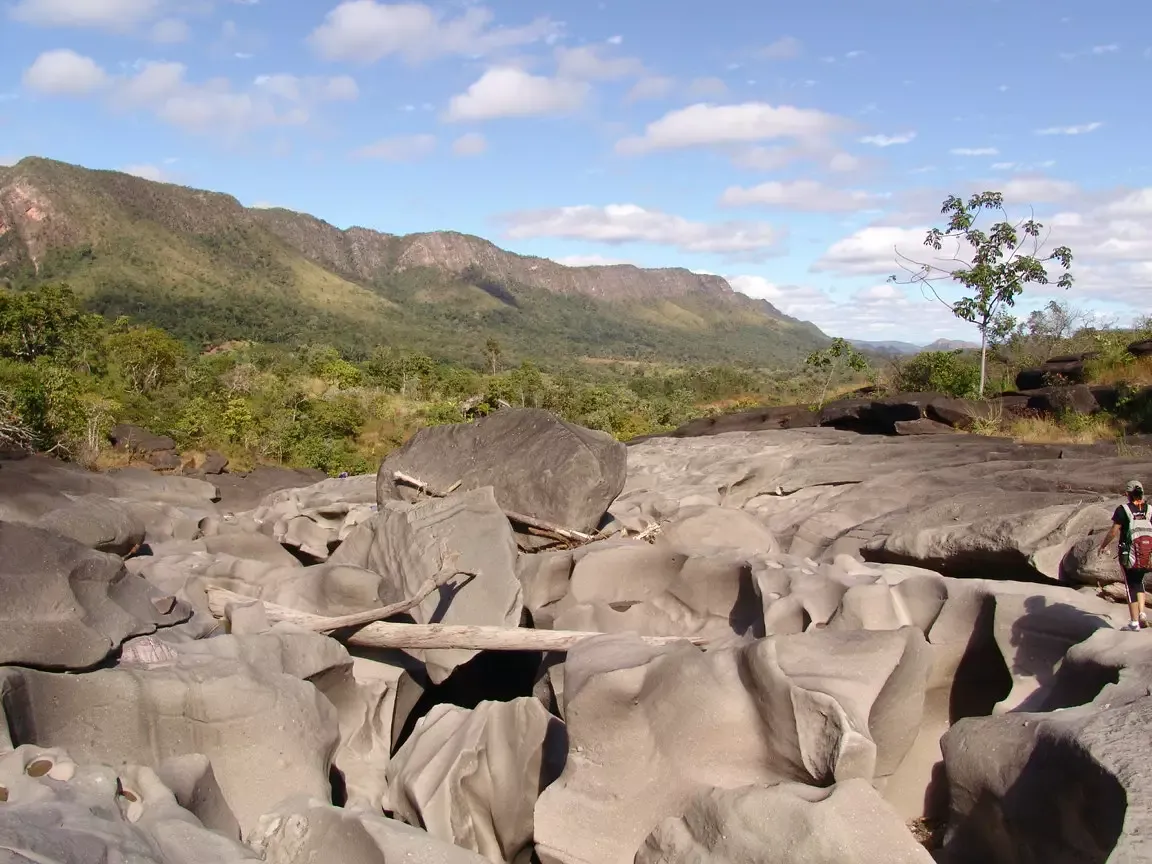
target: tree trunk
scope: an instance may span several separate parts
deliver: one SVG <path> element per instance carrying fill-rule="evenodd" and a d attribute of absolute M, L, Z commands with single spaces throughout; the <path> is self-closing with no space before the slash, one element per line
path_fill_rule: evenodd
<path fill-rule="evenodd" d="M 981 351 L 980 378 L 978 394 L 981 399 L 984 395 L 986 371 L 987 345 L 987 325 L 981 328 Z"/>
<path fill-rule="evenodd" d="M 566 651 L 585 639 L 605 635 L 594 631 L 560 631 L 510 627 L 436 624 L 418 624 L 371 622 L 352 632 L 338 634 L 343 642 L 364 647 L 412 649 L 455 649 L 501 651 Z M 209 607 L 216 618 L 225 618 L 229 603 L 263 602 L 265 613 L 271 622 L 287 621 L 314 631 L 324 631 L 334 619 L 327 619 L 214 587 L 207 589 Z M 687 642 L 699 646 L 708 645 L 708 639 L 696 636 L 674 637 L 637 636 L 644 644 L 660 646 Z"/>

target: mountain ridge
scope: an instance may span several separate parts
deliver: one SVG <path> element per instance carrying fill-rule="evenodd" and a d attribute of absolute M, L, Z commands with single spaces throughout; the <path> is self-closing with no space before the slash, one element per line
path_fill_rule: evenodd
<path fill-rule="evenodd" d="M 373 341 L 475 358 L 487 335 L 509 341 L 519 355 L 546 352 L 609 359 L 774 363 L 793 362 L 830 339 L 816 327 L 782 313 L 770 304 L 736 292 L 725 279 L 680 268 L 640 268 L 629 265 L 570 267 L 548 259 L 511 253 L 482 238 L 453 231 L 393 235 L 358 226 L 342 229 L 312 215 L 282 208 L 246 208 L 235 196 L 34 157 L 0 170 L 0 275 L 16 288 L 54 279 L 73 282 L 92 307 L 107 314 L 126 314 L 174 329 L 184 338 L 205 341 L 258 337 L 290 342 L 343 334 L 344 343 Z"/>

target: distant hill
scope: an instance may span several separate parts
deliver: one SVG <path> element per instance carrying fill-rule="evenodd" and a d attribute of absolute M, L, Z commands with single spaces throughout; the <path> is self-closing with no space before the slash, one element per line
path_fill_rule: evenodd
<path fill-rule="evenodd" d="M 568 267 L 551 260 L 512 254 L 481 238 L 448 231 L 396 236 L 361 228 L 340 229 L 314 217 L 286 210 L 245 208 L 231 196 L 33 157 L 0 171 L 0 277 L 16 289 L 48 281 L 68 281 L 95 311 L 157 323 L 193 343 L 213 344 L 238 338 L 293 344 L 328 342 L 361 357 L 380 344 L 422 350 L 444 359 L 478 362 L 488 338 L 496 338 L 508 356 L 558 362 L 582 357 L 680 362 L 745 362 L 763 366 L 793 364 L 831 340 L 813 325 L 785 315 L 767 302 L 738 293 L 723 279 L 679 269 L 643 269 L 627 265 Z"/>
<path fill-rule="evenodd" d="M 979 350 L 979 344 L 958 340 L 939 339 L 928 345 L 916 345 L 912 343 L 900 341 L 885 341 L 849 340 L 854 346 L 863 351 L 891 356 L 912 355 L 922 352 L 931 351 Z"/>

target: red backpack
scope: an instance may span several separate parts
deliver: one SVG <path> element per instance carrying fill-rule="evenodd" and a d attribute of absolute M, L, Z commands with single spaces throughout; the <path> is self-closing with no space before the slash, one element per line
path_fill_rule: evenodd
<path fill-rule="evenodd" d="M 1142 570 L 1152 570 L 1152 522 L 1149 518 L 1149 511 L 1146 503 L 1139 512 L 1130 504 L 1125 505 L 1129 515 L 1128 536 L 1129 541 L 1124 563 L 1129 569 Z"/>

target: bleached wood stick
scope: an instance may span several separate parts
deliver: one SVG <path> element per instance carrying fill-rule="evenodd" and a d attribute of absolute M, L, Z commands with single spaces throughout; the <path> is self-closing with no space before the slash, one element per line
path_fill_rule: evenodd
<path fill-rule="evenodd" d="M 579 542 L 588 542 L 593 539 L 592 535 L 555 525 L 528 515 L 519 513 L 514 511 L 504 510 L 506 517 L 511 521 L 533 528 L 553 534 L 563 539 Z M 393 478 L 396 482 L 413 487 L 424 493 L 436 498 L 444 498 L 461 484 L 459 480 L 446 492 L 440 492 L 431 488 L 425 481 L 399 471 L 394 471 Z"/>
<path fill-rule="evenodd" d="M 378 648 L 419 649 L 449 649 L 515 651 L 566 651 L 585 638 L 606 634 L 595 632 L 543 630 L 524 628 L 436 624 L 416 624 L 375 622 L 368 624 L 350 635 L 347 640 L 350 644 Z M 336 621 L 263 601 L 266 614 L 270 621 L 286 621 L 312 629 L 321 629 L 315 622 Z M 255 599 L 210 586 L 207 591 L 209 606 L 214 616 L 223 618 L 228 603 L 240 601 L 250 602 Z M 686 641 L 699 646 L 707 644 L 707 640 L 699 637 L 642 637 L 640 641 L 654 645 L 665 645 Z"/>

